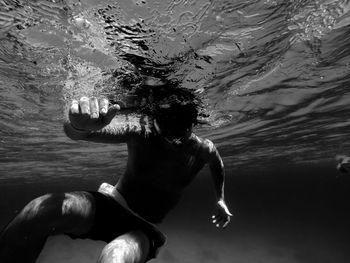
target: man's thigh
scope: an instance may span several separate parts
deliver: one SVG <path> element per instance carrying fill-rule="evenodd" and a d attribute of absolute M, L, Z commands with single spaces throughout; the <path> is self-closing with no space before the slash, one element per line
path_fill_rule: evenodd
<path fill-rule="evenodd" d="M 76 234 L 86 233 L 92 227 L 95 211 L 95 202 L 93 196 L 86 192 L 73 192 L 69 193 L 50 193 L 36 198 L 28 203 L 21 211 L 7 226 L 4 230 L 4 233 L 27 233 L 28 235 L 45 236 L 53 234 L 69 233 Z"/>
<path fill-rule="evenodd" d="M 88 192 L 78 191 L 80 192 L 70 192 L 62 194 L 53 194 L 48 203 L 50 203 L 54 206 L 60 209 L 60 216 L 56 217 L 53 223 L 55 226 L 56 231 L 54 232 L 63 233 L 61 232 L 72 234 L 79 235 L 87 233 L 91 228 L 93 224 L 96 209 L 94 197 Z"/>
<path fill-rule="evenodd" d="M 105 246 L 97 263 L 117 262 L 134 263 L 141 263 L 145 262 L 148 258 L 149 253 L 150 249 L 150 243 L 149 239 L 145 233 L 139 230 L 135 230 L 121 235 L 109 243 Z"/>

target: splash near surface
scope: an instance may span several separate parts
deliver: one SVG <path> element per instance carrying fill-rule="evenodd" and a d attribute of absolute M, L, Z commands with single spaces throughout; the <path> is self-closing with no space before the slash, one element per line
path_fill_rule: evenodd
<path fill-rule="evenodd" d="M 4 172 L 6 179 L 12 176 L 25 177 L 25 172 L 17 170 L 12 172 L 10 168 L 19 160 L 26 160 L 25 167 L 31 167 L 35 161 L 30 155 L 31 149 L 42 149 L 38 174 L 42 176 L 56 174 L 54 159 L 61 160 L 65 165 L 61 173 L 78 175 L 85 158 L 77 157 L 69 164 L 71 142 L 66 141 L 61 129 L 65 104 L 73 98 L 83 96 L 106 96 L 116 101 L 124 101 L 130 109 L 135 101 L 134 89 L 146 79 L 155 83 L 163 78 L 180 84 L 182 88 L 193 91 L 203 100 L 209 126 L 198 126 L 196 131 L 201 135 L 210 137 L 219 144 L 228 163 L 236 155 L 239 163 L 243 165 L 253 158 L 254 165 L 261 165 L 269 158 L 276 160 L 283 158 L 292 162 L 317 161 L 321 158 L 329 159 L 329 152 L 348 151 L 347 130 L 350 124 L 344 117 L 349 114 L 348 95 L 350 53 L 349 48 L 348 28 L 349 1 L 224 1 L 189 0 L 177 1 L 73 1 L 23 1 L 5 0 L 0 2 L 0 42 L 1 156 L 4 161 Z M 102 156 L 95 166 L 113 167 L 108 151 L 100 149 Z M 88 146 L 81 146 L 77 151 L 87 151 Z M 94 167 L 92 173 L 98 174 L 98 169 Z M 123 167 L 123 161 L 116 166 Z M 121 156 L 127 155 L 123 150 Z"/>

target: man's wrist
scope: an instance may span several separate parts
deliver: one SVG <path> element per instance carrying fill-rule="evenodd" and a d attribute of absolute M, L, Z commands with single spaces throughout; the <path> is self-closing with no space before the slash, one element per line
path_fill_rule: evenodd
<path fill-rule="evenodd" d="M 218 204 L 223 204 L 221 203 L 225 204 L 224 198 L 219 198 L 217 201 Z"/>

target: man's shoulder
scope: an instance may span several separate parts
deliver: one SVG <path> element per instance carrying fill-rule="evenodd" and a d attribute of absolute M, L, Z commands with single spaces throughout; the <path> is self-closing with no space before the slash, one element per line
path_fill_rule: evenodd
<path fill-rule="evenodd" d="M 214 143 L 210 140 L 205 138 L 202 138 L 194 134 L 192 134 L 192 139 L 194 143 L 195 144 L 196 144 L 201 154 L 209 157 L 212 153 L 216 152 L 216 148 Z"/>

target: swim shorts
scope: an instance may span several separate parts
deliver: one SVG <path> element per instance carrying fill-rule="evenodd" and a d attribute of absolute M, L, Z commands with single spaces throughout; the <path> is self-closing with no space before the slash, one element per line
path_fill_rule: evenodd
<path fill-rule="evenodd" d="M 119 236 L 134 230 L 139 230 L 145 233 L 150 242 L 150 249 L 148 257 L 148 260 L 156 257 L 159 251 L 160 247 L 164 245 L 166 238 L 157 228 L 156 226 L 142 218 L 131 210 L 121 205 L 111 197 L 99 192 L 88 192 L 95 198 L 96 209 L 94 223 L 92 227 L 88 233 L 83 235 L 75 235 L 67 234 L 73 238 L 100 240 L 104 241 L 108 243 L 115 239 Z"/>

